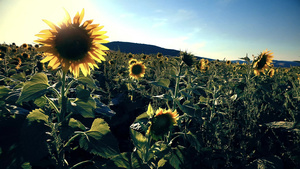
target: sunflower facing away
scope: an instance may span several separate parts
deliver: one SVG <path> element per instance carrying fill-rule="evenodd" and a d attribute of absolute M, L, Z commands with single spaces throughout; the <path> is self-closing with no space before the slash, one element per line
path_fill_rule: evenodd
<path fill-rule="evenodd" d="M 147 134 L 150 134 L 153 139 L 156 140 L 160 139 L 171 130 L 172 127 L 177 124 L 178 116 L 179 116 L 176 109 L 173 113 L 170 109 L 167 110 L 159 108 L 156 112 L 154 117 L 147 131 Z"/>
<path fill-rule="evenodd" d="M 268 68 L 272 62 L 274 55 L 273 57 L 273 53 L 271 53 L 271 51 L 266 50 L 262 52 L 261 53 L 253 62 L 254 74 L 256 75 L 260 75 L 260 72 L 263 72 L 264 74 L 264 70 Z"/>
<path fill-rule="evenodd" d="M 109 41 L 103 40 L 109 37 L 104 35 L 107 31 L 99 31 L 104 27 L 97 24 L 92 24 L 93 20 L 87 20 L 81 24 L 84 16 L 84 8 L 79 15 L 78 11 L 73 20 L 73 24 L 68 12 L 66 10 L 66 16 L 62 23 L 58 26 L 47 20 L 42 20 L 52 29 L 43 30 L 35 36 L 42 38 L 34 41 L 43 45 L 37 50 L 45 52 L 46 56 L 41 62 L 44 63 L 50 61 L 48 65 L 54 69 L 58 68 L 61 65 L 62 70 L 65 72 L 70 71 L 75 77 L 79 77 L 79 68 L 85 77 L 90 73 L 90 68 L 94 69 L 94 67 L 98 68 L 98 67 L 95 61 L 100 62 L 105 61 L 104 55 L 107 55 L 102 51 L 106 50 L 110 50 L 99 43 L 106 43 Z"/>
<path fill-rule="evenodd" d="M 142 77 L 144 77 L 146 67 L 142 62 L 138 61 L 135 63 L 133 63 L 129 65 L 129 75 L 131 78 L 138 79 Z"/>

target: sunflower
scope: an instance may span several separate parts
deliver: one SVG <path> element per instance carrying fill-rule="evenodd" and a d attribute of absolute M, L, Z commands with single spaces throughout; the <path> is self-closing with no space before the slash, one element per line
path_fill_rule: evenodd
<path fill-rule="evenodd" d="M 226 63 L 226 65 L 231 65 L 231 61 L 229 60 L 227 60 Z"/>
<path fill-rule="evenodd" d="M 202 59 L 201 59 L 196 66 L 196 68 L 202 72 L 204 72 L 209 69 L 209 67 L 208 62 L 209 64 L 208 60 Z"/>
<path fill-rule="evenodd" d="M 254 74 L 256 75 L 260 75 L 261 72 L 264 73 L 264 70 L 270 66 L 272 62 L 274 56 L 272 55 L 271 51 L 266 50 L 262 52 L 261 53 L 253 62 Z"/>
<path fill-rule="evenodd" d="M 5 55 L 5 53 L 1 52 L 0 53 L 0 61 L 4 59 Z"/>
<path fill-rule="evenodd" d="M 130 65 L 138 62 L 137 61 L 136 59 L 135 59 L 130 59 L 128 63 Z"/>
<path fill-rule="evenodd" d="M 192 64 L 193 66 L 194 59 L 193 61 L 194 55 L 190 53 L 189 54 L 186 50 L 185 52 L 181 51 L 180 53 L 182 60 L 186 65 L 190 67 Z"/>
<path fill-rule="evenodd" d="M 146 66 L 141 62 L 137 61 L 137 62 L 130 65 L 129 66 L 129 76 L 132 78 L 137 79 L 143 77 L 144 77 Z"/>
<path fill-rule="evenodd" d="M 21 68 L 20 67 L 22 63 L 21 58 L 17 57 L 18 63 L 19 64 L 15 67 L 17 70 Z"/>
<path fill-rule="evenodd" d="M 114 60 L 109 60 L 108 64 L 109 63 L 111 65 L 115 64 Z"/>
<path fill-rule="evenodd" d="M 81 24 L 84 16 L 84 8 L 79 15 L 78 11 L 73 20 L 73 24 L 68 12 L 66 10 L 66 16 L 62 23 L 61 23 L 59 27 L 47 20 L 42 20 L 52 29 L 43 30 L 38 34 L 36 36 L 43 39 L 34 40 L 38 43 L 43 44 L 43 46 L 39 47 L 37 51 L 45 51 L 46 57 L 40 62 L 44 63 L 50 61 L 48 65 L 54 69 L 58 68 L 60 64 L 62 69 L 65 72 L 70 71 L 75 77 L 79 77 L 79 68 L 85 77 L 90 73 L 90 68 L 94 69 L 94 67 L 98 68 L 98 67 L 95 61 L 100 62 L 105 61 L 104 55 L 106 55 L 102 50 L 109 50 L 108 48 L 98 43 L 105 43 L 109 42 L 103 39 L 109 38 L 104 35 L 107 31 L 99 31 L 104 27 L 97 24 L 92 24 L 93 20 L 87 20 Z"/>
<path fill-rule="evenodd" d="M 157 58 L 162 58 L 163 57 L 162 53 L 157 53 Z"/>
<path fill-rule="evenodd" d="M 150 134 L 153 139 L 156 140 L 160 139 L 171 130 L 173 126 L 177 124 L 178 116 L 177 110 L 176 109 L 173 113 L 169 108 L 168 110 L 159 108 L 156 112 L 155 115 L 150 123 L 150 126 L 148 127 L 147 134 Z"/>
<path fill-rule="evenodd" d="M 135 56 L 131 53 L 130 53 L 126 56 L 130 59 L 134 57 Z"/>
<path fill-rule="evenodd" d="M 22 48 L 27 49 L 28 47 L 29 46 L 25 43 L 24 42 L 21 46 Z"/>

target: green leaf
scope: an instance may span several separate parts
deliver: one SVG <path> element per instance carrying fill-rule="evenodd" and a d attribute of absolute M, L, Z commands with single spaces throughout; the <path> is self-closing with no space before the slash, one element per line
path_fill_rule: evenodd
<path fill-rule="evenodd" d="M 47 101 L 47 99 L 43 97 L 38 97 L 40 98 L 35 99 L 34 104 L 35 104 L 39 107 L 44 107 L 46 105 Z"/>
<path fill-rule="evenodd" d="M 89 76 L 81 76 L 77 78 L 78 82 L 78 83 L 86 85 L 89 85 L 87 86 L 94 89 L 98 88 L 97 87 L 95 83 L 94 79 L 93 79 Z"/>
<path fill-rule="evenodd" d="M 131 137 L 136 148 L 137 147 L 139 149 L 144 148 L 146 144 L 147 140 L 147 138 L 142 134 L 141 133 L 131 129 L 130 130 Z"/>
<path fill-rule="evenodd" d="M 180 147 L 176 147 L 178 148 L 174 148 L 170 157 L 169 160 L 170 165 L 174 167 L 176 169 L 181 169 L 182 167 L 184 158 L 183 155 L 179 149 L 184 149 Z"/>
<path fill-rule="evenodd" d="M 8 93 L 12 90 L 4 86 L 0 86 L 0 98 L 5 97 L 7 94 L 8 96 Z"/>
<path fill-rule="evenodd" d="M 130 168 L 135 169 L 148 168 L 150 167 L 144 166 L 142 165 L 137 156 L 136 153 L 133 153 L 133 154 L 129 152 L 124 152 L 120 154 L 119 154 L 111 159 L 117 167 L 122 168 Z"/>
<path fill-rule="evenodd" d="M 117 141 L 110 131 L 108 124 L 102 119 L 100 118 L 96 118 L 98 119 L 95 119 L 91 127 L 91 129 L 83 134 L 82 135 L 79 142 L 80 147 L 93 154 L 101 156 L 105 158 L 109 158 L 118 154 L 119 154 L 118 143 Z"/>
<path fill-rule="evenodd" d="M 94 112 L 95 107 L 96 109 L 96 104 L 95 100 L 91 97 L 90 96 L 87 100 L 85 99 L 80 99 L 78 98 L 73 102 L 77 105 L 72 107 L 75 112 L 82 115 L 85 118 L 93 118 L 95 117 Z"/>
<path fill-rule="evenodd" d="M 35 121 L 39 122 L 43 122 L 42 121 L 46 123 L 48 122 L 48 120 L 49 116 L 44 114 L 43 110 L 41 109 L 36 109 L 32 111 L 27 115 L 27 119 L 29 123 L 31 123 Z"/>
<path fill-rule="evenodd" d="M 174 99 L 175 103 L 178 105 L 179 109 L 183 111 L 183 112 L 193 116 L 195 112 L 195 108 L 191 106 L 187 105 L 183 105 L 177 100 L 179 99 Z"/>
<path fill-rule="evenodd" d="M 29 162 L 26 162 L 21 165 L 22 169 L 32 169 L 32 168 Z"/>
<path fill-rule="evenodd" d="M 52 139 L 52 137 L 48 134 L 46 134 L 51 132 L 51 128 L 45 124 L 48 120 L 48 116 L 44 114 L 42 110 L 40 109 L 36 109 L 29 113 L 21 129 L 20 142 L 20 146 L 21 144 L 20 150 L 23 154 L 24 160 L 30 162 L 30 163 L 34 163 L 38 162 L 49 155 L 47 140 Z"/>
<path fill-rule="evenodd" d="M 89 91 L 85 89 L 83 89 L 79 86 L 77 86 L 76 91 L 77 89 L 76 95 L 77 93 L 77 98 L 85 100 L 88 100 L 90 96 L 90 91 Z"/>
<path fill-rule="evenodd" d="M 14 74 L 11 76 L 10 77 L 11 79 L 23 81 L 26 80 L 26 76 L 25 72 L 21 72 L 21 73 Z"/>
<path fill-rule="evenodd" d="M 166 160 L 163 158 L 158 161 L 158 165 L 157 168 L 163 167 L 167 161 L 168 160 Z"/>
<path fill-rule="evenodd" d="M 80 129 L 84 131 L 86 129 L 84 125 L 79 121 L 73 118 L 70 118 L 69 125 L 71 127 L 76 130 L 77 129 L 79 128 Z"/>
<path fill-rule="evenodd" d="M 47 88 L 49 87 L 48 80 L 47 76 L 43 73 L 37 73 L 28 81 L 24 84 L 21 94 L 18 100 L 17 99 L 17 103 L 25 102 L 28 101 L 33 100 L 45 94 L 48 90 Z"/>
<path fill-rule="evenodd" d="M 153 117 L 155 112 L 154 111 L 150 103 L 149 103 L 148 107 L 147 112 L 146 112 L 149 117 L 152 118 Z"/>
<path fill-rule="evenodd" d="M 170 80 L 168 79 L 160 79 L 156 81 L 149 82 L 147 83 L 151 84 L 165 88 L 167 88 L 168 89 L 170 84 Z"/>

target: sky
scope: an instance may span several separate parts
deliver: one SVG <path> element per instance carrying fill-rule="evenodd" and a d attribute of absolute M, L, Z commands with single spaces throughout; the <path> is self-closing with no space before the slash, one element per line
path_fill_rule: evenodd
<path fill-rule="evenodd" d="M 48 25 L 41 20 L 45 19 L 57 24 L 64 19 L 65 13 L 64 9 L 68 10 L 72 19 L 78 11 L 80 12 L 84 7 L 85 11 L 84 20 L 94 19 L 93 23 L 97 23 L 104 26 L 109 41 L 120 41 L 150 44 L 166 48 L 190 52 L 194 55 L 213 59 L 228 60 L 234 60 L 245 57 L 247 53 L 249 57 L 256 56 L 261 52 L 267 49 L 272 51 L 275 60 L 284 60 L 289 61 L 300 60 L 300 0 L 81 0 L 0 0 L 0 43 L 10 44 L 14 42 L 18 45 L 25 43 L 34 44 L 34 40 L 39 39 L 34 35 L 45 29 L 49 29 Z"/>

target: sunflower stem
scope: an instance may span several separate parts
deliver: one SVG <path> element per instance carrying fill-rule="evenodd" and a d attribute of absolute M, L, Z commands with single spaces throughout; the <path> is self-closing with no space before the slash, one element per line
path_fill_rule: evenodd
<path fill-rule="evenodd" d="M 173 112 L 176 108 L 175 98 L 176 100 L 177 98 L 179 88 L 180 76 L 182 68 L 184 62 L 182 61 L 180 64 L 179 68 L 178 73 L 176 76 L 176 81 L 174 94 L 173 99 L 173 110 L 172 108 Z"/>
<path fill-rule="evenodd" d="M 65 88 L 66 76 L 66 72 L 62 71 L 63 72 L 62 75 L 62 79 L 61 77 L 62 82 L 61 93 L 61 109 L 60 116 L 59 120 L 61 120 L 58 122 L 62 122 L 64 120 L 66 112 L 67 112 L 67 97 L 65 95 L 66 91 Z"/>

